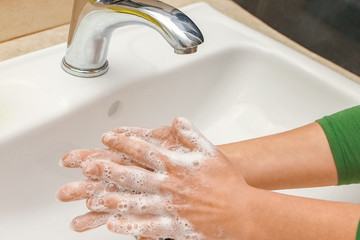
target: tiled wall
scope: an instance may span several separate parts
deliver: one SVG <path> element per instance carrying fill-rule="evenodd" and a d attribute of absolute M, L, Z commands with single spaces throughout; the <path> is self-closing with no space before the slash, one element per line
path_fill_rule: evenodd
<path fill-rule="evenodd" d="M 15 38 L 58 26 L 68 23 L 70 21 L 73 2 L 73 0 L 0 0 L 0 42 Z"/>

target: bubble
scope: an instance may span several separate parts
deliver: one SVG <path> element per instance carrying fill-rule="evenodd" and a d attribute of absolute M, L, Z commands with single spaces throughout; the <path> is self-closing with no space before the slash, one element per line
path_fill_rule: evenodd
<path fill-rule="evenodd" d="M 101 198 L 99 199 L 98 199 L 97 203 L 100 205 L 104 205 L 105 203 L 105 201 Z"/>
<path fill-rule="evenodd" d="M 94 192 L 95 188 L 96 187 L 92 184 L 88 184 L 85 186 L 85 190 L 87 194 L 90 194 Z"/>
<path fill-rule="evenodd" d="M 92 167 L 90 166 L 86 166 L 84 169 L 84 173 L 88 175 L 90 175 L 92 171 Z"/>
<path fill-rule="evenodd" d="M 132 230 L 132 225 L 130 224 L 127 225 L 127 230 L 130 231 Z"/>
<path fill-rule="evenodd" d="M 105 191 L 111 193 L 116 192 L 118 191 L 118 187 L 113 183 L 110 183 L 106 185 Z"/>
<path fill-rule="evenodd" d="M 134 201 L 130 199 L 123 200 L 116 203 L 114 212 L 110 213 L 113 218 L 117 218 L 119 222 L 113 226 L 121 230 L 117 232 L 124 232 L 139 233 L 145 231 L 153 233 L 153 237 L 162 237 L 158 235 L 165 231 L 165 235 L 173 237 L 175 239 L 191 239 L 198 240 L 202 238 L 201 233 L 196 233 L 191 223 L 179 216 L 172 202 L 172 197 L 170 193 L 166 195 L 160 192 L 158 186 L 149 184 L 144 173 L 123 170 L 119 176 L 118 181 L 125 183 L 118 186 L 112 183 L 108 183 L 104 190 L 103 196 L 110 193 L 122 191 L 127 194 L 133 194 L 138 197 L 138 201 Z M 190 122 L 184 120 L 181 134 L 187 137 L 192 144 L 196 146 L 195 150 L 183 146 L 178 142 L 173 146 L 167 146 L 172 150 L 162 150 L 162 154 L 166 156 L 173 165 L 183 167 L 190 170 L 195 170 L 201 167 L 214 150 L 214 146 L 209 142 L 197 131 L 193 127 Z M 147 154 L 147 157 L 150 162 L 145 166 L 151 169 L 155 167 L 153 175 L 159 183 L 169 177 L 161 155 L 159 156 L 156 151 L 151 151 L 147 152 L 143 149 L 138 149 L 138 154 Z M 161 149 L 166 146 L 163 138 L 161 141 L 154 138 L 151 130 L 143 130 L 128 128 L 121 128 L 120 131 L 126 136 L 138 141 L 140 139 L 161 147 Z M 141 222 L 137 222 L 135 217 L 129 213 L 129 209 L 134 209 L 140 212 L 149 213 L 155 216 L 162 216 L 151 224 L 144 224 Z M 122 154 L 119 158 L 129 165 L 133 165 L 129 156 Z M 103 136 L 110 141 L 116 141 L 116 136 L 113 132 Z M 111 170 L 107 165 L 103 173 L 105 177 L 110 178 Z M 143 187 L 146 187 L 145 191 L 153 194 L 145 194 L 138 189 L 144 191 Z M 98 204 L 102 205 L 106 204 L 99 199 Z M 118 223 L 124 222 L 128 223 L 122 226 Z M 99 180 L 106 184 L 106 179 Z M 164 229 L 164 231 L 159 231 L 159 229 Z M 142 166 L 144 163 L 139 162 Z M 140 234 L 131 234 L 134 235 L 142 235 Z M 131 188 L 127 187 L 131 184 Z"/>

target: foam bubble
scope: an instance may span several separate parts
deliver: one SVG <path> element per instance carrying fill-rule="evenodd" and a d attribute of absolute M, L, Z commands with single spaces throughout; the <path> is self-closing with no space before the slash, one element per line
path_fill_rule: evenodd
<path fill-rule="evenodd" d="M 106 186 L 105 191 L 109 193 L 111 193 L 118 192 L 119 190 L 119 188 L 115 185 L 117 184 L 112 183 L 108 183 Z"/>
<path fill-rule="evenodd" d="M 217 156 L 216 155 L 216 147 L 202 135 L 198 129 L 194 127 L 194 125 L 187 119 L 182 117 L 178 117 L 180 118 L 177 118 L 178 122 L 178 124 L 182 127 L 178 128 L 179 133 L 187 139 L 189 139 L 191 143 L 197 147 L 198 151 L 202 152 L 207 155 L 211 157 Z"/>
<path fill-rule="evenodd" d="M 189 170 L 196 170 L 200 168 L 206 159 L 206 156 L 201 152 L 191 152 L 185 153 L 177 151 L 166 151 L 165 154 L 168 158 L 170 162 L 174 165 L 183 167 Z"/>
<path fill-rule="evenodd" d="M 93 194 L 96 188 L 97 187 L 93 185 L 95 184 L 88 183 L 90 184 L 86 184 L 85 189 L 86 194 L 89 196 Z"/>
<path fill-rule="evenodd" d="M 146 235 L 153 238 L 164 237 L 169 237 L 177 239 L 184 239 L 199 240 L 203 238 L 202 234 L 195 232 L 194 226 L 190 222 L 179 215 L 173 203 L 172 195 L 161 193 L 158 186 L 162 182 L 169 177 L 161 155 L 158 155 L 156 151 L 147 152 L 148 168 L 155 168 L 153 173 L 151 173 L 152 179 L 148 179 L 149 174 L 142 169 L 134 167 L 126 167 L 117 170 L 116 176 L 110 165 L 105 165 L 103 176 L 99 181 L 106 186 L 103 191 L 97 194 L 97 197 L 92 204 L 94 204 L 94 209 L 102 210 L 105 204 L 104 198 L 110 194 L 119 194 L 124 193 L 124 199 L 118 201 L 113 211 L 109 213 L 113 223 L 119 222 L 124 224 L 114 224 L 110 225 L 115 232 L 124 233 L 131 235 Z M 157 146 L 159 151 L 175 166 L 180 166 L 189 170 L 194 171 L 202 167 L 209 157 L 215 157 L 217 153 L 216 147 L 209 142 L 187 119 L 179 118 L 179 123 L 183 125 L 179 130 L 180 134 L 190 141 L 197 148 L 191 149 L 182 145 L 175 138 L 176 146 L 171 146 L 171 150 L 166 149 L 164 141 L 154 138 L 152 134 L 152 130 L 144 129 L 121 128 L 120 134 L 123 134 L 128 137 L 138 141 L 140 140 Z M 149 222 L 137 219 L 138 214 L 133 212 L 146 215 L 150 214 L 154 219 L 156 215 L 156 221 Z M 104 141 L 108 142 L 115 141 L 117 133 L 113 132 L 109 132 L 104 135 Z M 129 156 L 125 155 L 120 157 L 131 161 Z M 95 159 L 100 157 L 95 155 L 91 157 Z"/>

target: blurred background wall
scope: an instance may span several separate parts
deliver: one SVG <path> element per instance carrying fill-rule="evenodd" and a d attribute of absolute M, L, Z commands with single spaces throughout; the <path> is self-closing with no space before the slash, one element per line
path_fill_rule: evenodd
<path fill-rule="evenodd" d="M 276 30 L 314 52 L 330 60 L 356 74 L 360 76 L 360 0 L 233 0 L 238 4 Z"/>

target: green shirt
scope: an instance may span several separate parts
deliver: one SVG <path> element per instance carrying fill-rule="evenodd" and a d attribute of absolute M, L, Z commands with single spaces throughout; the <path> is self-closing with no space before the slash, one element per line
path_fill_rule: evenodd
<path fill-rule="evenodd" d="M 336 166 L 338 174 L 338 185 L 357 183 L 360 183 L 360 105 L 352 108 L 336 113 L 330 116 L 327 116 L 317 121 L 320 124 L 324 131 L 328 140 Z M 356 238 L 356 240 L 360 240 L 360 221 L 359 221 Z"/>
<path fill-rule="evenodd" d="M 320 124 L 324 131 L 328 140 L 335 162 L 338 174 L 338 184 L 340 185 L 356 183 L 360 183 L 360 105 L 337 113 L 330 116 L 327 116 L 317 121 Z"/>

